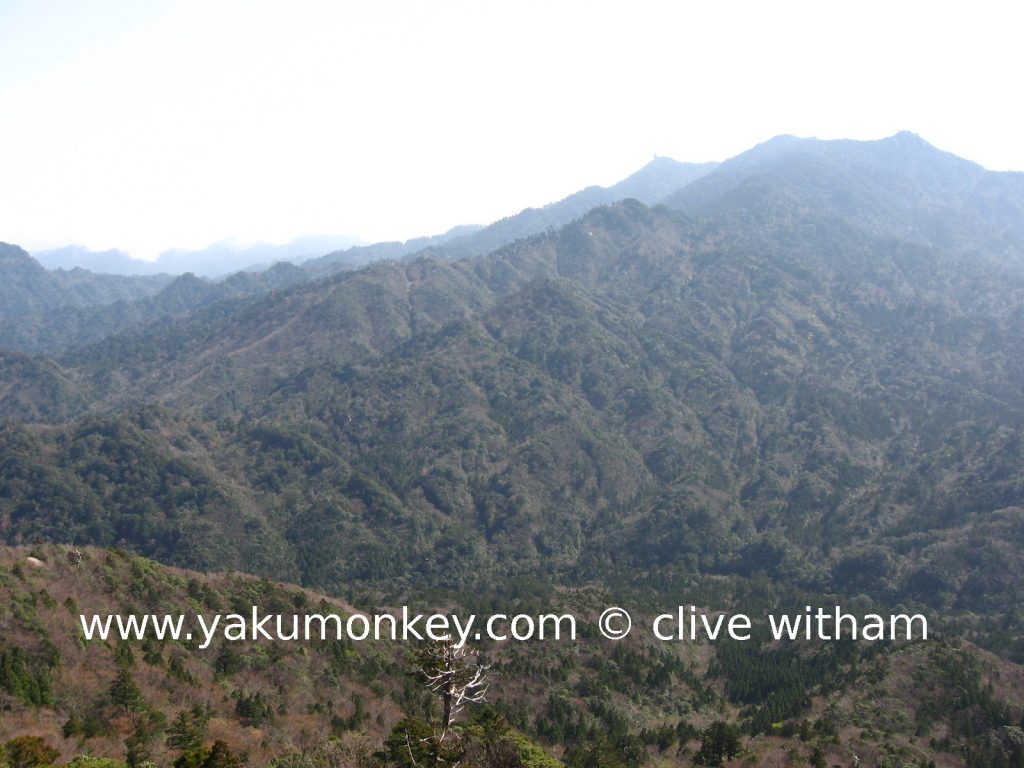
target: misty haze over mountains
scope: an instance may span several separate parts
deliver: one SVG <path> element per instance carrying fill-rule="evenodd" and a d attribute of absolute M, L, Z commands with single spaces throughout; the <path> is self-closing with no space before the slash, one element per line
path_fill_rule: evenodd
<path fill-rule="evenodd" d="M 465 224 L 441 235 L 427 236 L 403 242 L 367 244 L 348 236 L 304 236 L 282 245 L 260 244 L 245 246 L 227 241 L 196 250 L 174 249 L 164 252 L 154 262 L 138 260 L 117 249 L 95 251 L 73 245 L 38 251 L 32 254 L 46 269 L 84 269 L 95 273 L 132 276 L 179 275 L 190 272 L 203 278 L 220 278 L 239 271 L 260 271 L 279 261 L 302 263 L 313 273 L 322 275 L 341 265 L 352 267 L 383 258 L 396 258 L 443 247 L 437 254 L 450 259 L 479 255 L 521 237 L 565 224 L 596 206 L 628 198 L 698 212 L 741 183 L 775 173 L 798 174 L 833 163 L 829 185 L 842 181 L 841 176 L 852 168 L 871 169 L 872 176 L 864 181 L 880 189 L 895 181 L 888 194 L 900 206 L 899 194 L 908 191 L 905 180 L 893 175 L 887 164 L 901 157 L 914 183 L 922 186 L 911 194 L 934 195 L 935 219 L 929 226 L 941 229 L 941 205 L 955 205 L 968 190 L 976 198 L 971 205 L 1002 207 L 1009 205 L 999 198 L 1003 185 L 1015 185 L 1020 173 L 990 173 L 970 161 L 937 151 L 915 134 L 904 132 L 880 142 L 802 139 L 794 136 L 778 136 L 721 164 L 720 171 L 700 184 L 690 184 L 716 169 L 719 163 L 683 163 L 661 156 L 623 181 L 609 187 L 590 186 L 558 202 L 526 210 L 486 226 Z M 846 213 L 851 216 L 874 216 L 864 189 L 845 190 Z M 914 155 L 926 160 L 930 153 L 945 158 L 942 167 L 913 169 Z M 818 194 L 824 199 L 812 204 L 823 205 L 836 190 L 826 187 L 805 190 L 809 198 Z"/>
<path fill-rule="evenodd" d="M 229 241 L 194 250 L 174 249 L 163 252 L 154 262 L 135 259 L 120 250 L 95 251 L 73 245 L 37 251 L 32 254 L 45 268 L 70 270 L 80 268 L 100 274 L 136 275 L 177 275 L 189 272 L 201 277 L 218 278 L 238 271 L 263 269 L 278 261 L 302 262 L 331 253 L 321 264 L 338 263 L 359 264 L 379 258 L 395 257 L 459 239 L 458 255 L 473 255 L 550 226 L 559 226 L 598 205 L 630 197 L 652 205 L 715 167 L 715 163 L 688 164 L 665 158 L 656 159 L 626 179 L 608 188 L 593 186 L 539 209 L 530 208 L 486 227 L 479 225 L 463 225 L 437 236 L 370 245 L 348 236 L 304 236 L 282 245 L 261 244 L 242 246 Z M 488 231 L 476 239 L 469 237 L 481 230 Z"/>
<path fill-rule="evenodd" d="M 265 269 L 274 262 L 285 261 L 299 262 L 331 251 L 343 249 L 362 243 L 356 238 L 345 236 L 305 236 L 281 245 L 259 244 L 244 246 L 228 241 L 193 250 L 174 249 L 163 252 L 154 262 L 136 259 L 117 249 L 94 251 L 84 247 L 72 245 L 33 252 L 33 256 L 46 268 L 70 270 L 80 268 L 101 274 L 136 275 L 182 274 L 190 272 L 202 277 L 217 278 L 242 270 Z"/>

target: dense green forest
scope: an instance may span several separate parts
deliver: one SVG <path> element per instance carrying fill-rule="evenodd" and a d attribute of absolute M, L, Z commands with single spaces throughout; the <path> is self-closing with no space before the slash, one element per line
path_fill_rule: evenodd
<path fill-rule="evenodd" d="M 713 168 L 656 162 L 630 181 L 414 249 L 382 249 L 388 259 L 351 269 L 354 254 L 211 282 L 185 276 L 148 294 L 90 306 L 74 302 L 10 304 L 0 360 L 0 531 L 8 545 L 96 545 L 203 572 L 231 570 L 312 588 L 362 609 L 414 600 L 496 611 L 514 602 L 549 608 L 577 599 L 619 601 L 651 614 L 686 601 L 749 612 L 810 603 L 915 610 L 934 618 L 937 639 L 903 646 L 846 645 L 777 648 L 766 642 L 711 644 L 690 653 L 590 641 L 578 659 L 553 646 L 528 657 L 501 651 L 502 692 L 475 716 L 477 761 L 498 766 L 499 741 L 525 766 L 538 748 L 572 766 L 716 763 L 791 749 L 794 761 L 845 766 L 851 743 L 879 764 L 1020 765 L 1022 625 L 1016 605 L 1024 573 L 1024 181 L 1019 174 L 993 173 L 903 133 L 880 142 L 823 142 L 782 137 Z M 364 694 L 381 719 L 347 729 L 385 746 L 376 759 L 401 764 L 395 727 L 429 728 L 430 715 L 408 698 L 402 659 L 386 648 L 378 672 L 388 689 Z M 69 711 L 47 677 L 61 666 L 4 649 L 5 686 L 20 711 Z M 302 729 L 284 720 L 279 742 L 256 748 L 225 732 L 224 748 L 265 763 Z M 271 688 L 237 688 L 238 722 L 266 719 Z M 100 734 L 105 755 L 121 758 L 125 721 Z M 4 252 L 24 270 L 29 256 L 12 248 Z"/>

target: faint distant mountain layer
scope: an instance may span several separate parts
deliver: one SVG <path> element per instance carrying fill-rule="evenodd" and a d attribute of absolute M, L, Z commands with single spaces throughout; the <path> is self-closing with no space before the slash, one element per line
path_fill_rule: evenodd
<path fill-rule="evenodd" d="M 359 242 L 357 238 L 345 236 L 307 236 L 279 245 L 261 243 L 244 247 L 230 242 L 217 243 L 202 249 L 173 249 L 160 254 L 157 260 L 151 262 L 134 259 L 120 250 L 93 251 L 81 246 L 67 246 L 55 249 L 37 251 L 33 255 L 43 266 L 53 269 L 71 269 L 79 267 L 96 273 L 130 275 L 182 274 L 190 272 L 200 276 L 214 278 L 245 270 L 264 269 L 278 261 L 300 262 L 342 248 L 349 248 Z"/>

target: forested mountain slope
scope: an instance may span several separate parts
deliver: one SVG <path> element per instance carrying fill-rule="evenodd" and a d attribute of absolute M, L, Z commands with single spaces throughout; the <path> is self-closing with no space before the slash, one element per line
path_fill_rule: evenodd
<path fill-rule="evenodd" d="M 417 255 L 449 260 L 481 255 L 521 238 L 568 223 L 598 205 L 633 197 L 653 204 L 715 168 L 715 163 L 685 164 L 666 158 L 657 158 L 632 176 L 608 188 L 591 187 L 540 209 L 531 208 L 486 227 L 461 226 L 437 236 L 348 248 L 305 261 L 300 268 L 286 262 L 239 272 L 212 283 L 189 273 L 181 276 L 135 277 L 96 275 L 81 269 L 48 272 L 16 246 L 5 246 L 8 256 L 0 260 L 0 276 L 8 288 L 0 297 L 0 312 L 10 315 L 0 331 L 0 348 L 32 354 L 58 355 L 72 347 L 93 343 L 127 330 L 143 328 L 165 318 L 177 317 L 229 299 L 251 298 L 382 260 L 407 258 Z M 245 305 L 236 301 L 231 312 Z"/>
<path fill-rule="evenodd" d="M 32 311 L 8 319 L 0 333 L 0 347 L 32 354 L 56 355 L 70 348 L 96 342 L 132 328 L 143 327 L 163 319 L 180 317 L 217 303 L 241 299 L 251 299 L 306 280 L 307 274 L 292 264 L 282 262 L 260 272 L 240 272 L 215 283 L 188 273 L 168 281 L 161 289 L 141 298 L 91 306 L 62 305 L 43 311 Z M 152 278 L 129 278 L 135 280 L 147 280 Z"/>
<path fill-rule="evenodd" d="M 727 192 L 718 210 L 696 216 L 630 202 L 595 210 L 566 228 L 520 241 L 479 259 L 378 264 L 314 284 L 300 284 L 237 308 L 222 304 L 68 353 L 60 376 L 75 386 L 90 416 L 49 428 L 11 425 L 3 482 L 9 541 L 40 535 L 110 544 L 123 541 L 169 561 L 201 567 L 224 561 L 331 589 L 354 580 L 380 585 L 412 580 L 456 586 L 541 568 L 571 582 L 620 569 L 641 580 L 651 569 L 749 574 L 759 570 L 799 584 L 944 606 L 996 608 L 1016 590 L 1021 574 L 1021 438 L 1024 270 L 1005 253 L 998 260 L 859 227 L 839 209 L 807 207 L 786 179 L 739 207 Z M 942 177 L 951 158 L 914 143 L 907 149 L 923 178 Z M 41 505 L 39 485 L 19 483 L 17 473 L 35 465 L 55 497 Z M 879 143 L 878 164 L 905 157 L 903 137 Z M 240 514 L 250 522 L 251 536 L 215 536 Z M 191 489 L 191 504 L 162 494 L 181 481 Z M 810 192 L 837 181 L 813 175 Z"/>
<path fill-rule="evenodd" d="M 1009 258 L 1019 265 L 1024 244 L 1024 173 L 992 173 L 971 162 L 936 149 L 916 135 L 906 132 L 873 143 L 844 140 L 824 141 L 783 136 L 768 141 L 722 164 L 713 172 L 664 198 L 667 206 L 695 212 L 734 207 L 755 209 L 763 204 L 763 197 L 782 193 L 807 210 L 841 217 L 867 232 L 898 237 L 943 248 L 965 250 L 980 258 Z"/>
<path fill-rule="evenodd" d="M 170 276 L 134 277 L 95 274 L 81 269 L 48 271 L 18 246 L 0 242 L 0 319 L 6 323 L 19 316 L 67 307 L 79 308 L 111 304 L 119 301 L 136 299 L 154 294 L 170 282 Z"/>
<path fill-rule="evenodd" d="M 1024 272 L 1019 175 L 991 173 L 904 134 L 872 144 L 776 139 L 700 177 L 662 207 L 625 200 L 471 258 L 422 256 L 382 262 L 309 282 L 292 266 L 246 280 L 280 279 L 278 286 L 180 279 L 149 300 L 145 321 L 101 337 L 84 335 L 53 359 L 6 352 L 0 357 L 0 531 L 7 543 L 55 542 L 114 546 L 198 570 L 232 569 L 302 584 L 366 605 L 427 595 L 456 604 L 546 598 L 588 588 L 653 609 L 689 594 L 731 602 L 900 606 L 926 612 L 950 635 L 964 636 L 1011 661 L 1024 661 L 1024 627 L 1015 606 L 1024 578 Z M 923 648 L 911 663 L 892 656 L 896 679 L 876 671 L 877 697 L 907 696 L 909 678 L 938 690 L 968 690 L 954 705 L 932 746 L 949 764 L 1012 765 L 1019 711 L 997 707 L 981 676 L 955 681 L 957 651 Z M 821 704 L 841 663 L 717 649 L 707 679 L 720 681 L 731 719 L 769 738 Z M 507 713 L 517 727 L 556 743 L 583 743 L 563 717 L 557 739 L 533 718 Z M 664 725 L 677 713 L 643 711 L 621 733 Z M 870 725 L 893 730 L 914 760 L 929 758 L 903 725 Z M 573 692 L 596 718 L 604 705 L 588 683 Z M 652 682 L 659 662 L 647 655 L 630 668 Z M 769 697 L 779 663 L 791 688 Z M 927 710 L 912 730 L 925 734 L 938 714 Z M 752 667 L 763 671 L 761 683 L 738 685 Z M 918 662 L 946 677 L 913 677 Z"/>

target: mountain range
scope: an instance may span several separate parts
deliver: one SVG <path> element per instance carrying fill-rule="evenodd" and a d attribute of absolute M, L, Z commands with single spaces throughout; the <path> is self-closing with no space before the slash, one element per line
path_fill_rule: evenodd
<path fill-rule="evenodd" d="M 90 255 L 72 247 L 42 254 L 56 269 L 48 272 L 17 247 L 1 244 L 20 264 L 24 277 L 12 281 L 2 306 L 7 307 L 7 324 L 0 331 L 0 349 L 52 354 L 123 331 L 135 325 L 197 309 L 213 302 L 242 295 L 254 296 L 297 282 L 316 279 L 377 261 L 421 255 L 450 259 L 479 255 L 521 237 L 567 223 L 598 204 L 618 201 L 632 196 L 652 203 L 712 169 L 714 164 L 686 164 L 659 157 L 631 176 L 610 188 L 592 187 L 540 209 L 528 209 L 486 227 L 460 226 L 438 236 L 340 249 L 304 261 L 299 269 L 287 261 L 296 254 L 326 247 L 328 238 L 304 238 L 282 247 L 261 246 L 236 251 L 227 243 L 196 252 L 169 252 L 154 264 L 136 263 L 123 267 L 127 276 L 103 274 L 125 256 L 117 251 Z M 80 282 L 110 287 L 82 297 L 76 294 L 54 296 L 49 302 L 37 306 L 36 294 L 54 294 L 53 283 L 68 282 L 72 276 Z M 196 267 L 196 274 L 222 275 L 218 281 L 200 281 L 191 271 L 175 279 L 166 274 L 184 266 Z M 135 297 L 149 300 L 132 304 L 117 300 L 130 285 Z M 97 267 L 95 274 L 77 266 L 69 273 L 62 266 L 90 262 Z M 140 269 L 164 270 L 168 272 L 138 279 Z M 255 264 L 256 259 L 269 260 L 273 257 L 281 259 L 268 268 Z M 233 267 L 242 271 L 223 277 Z"/>
<path fill-rule="evenodd" d="M 218 278 L 238 271 L 264 269 L 275 262 L 284 261 L 298 262 L 338 249 L 350 247 L 358 243 L 358 239 L 346 236 L 305 236 L 280 245 L 264 243 L 245 245 L 230 241 L 220 242 L 201 249 L 173 249 L 162 252 L 153 262 L 136 259 L 117 249 L 98 251 L 75 245 L 37 251 L 33 255 L 42 265 L 50 269 L 70 270 L 79 268 L 100 274 L 133 275 L 175 275 L 190 273 L 209 278 Z"/>
<path fill-rule="evenodd" d="M 1018 765 L 1024 700 L 1008 682 L 1024 676 L 1024 624 L 1016 607 L 1024 570 L 1024 175 L 992 172 L 905 133 L 874 142 L 776 138 L 718 165 L 691 166 L 660 158 L 629 179 L 494 223 L 411 243 L 364 246 L 211 282 L 187 274 L 162 285 L 84 276 L 74 289 L 9 245 L 0 266 L 20 275 L 4 296 L 0 362 L 0 531 L 11 546 L 43 542 L 116 548 L 197 571 L 235 570 L 316 589 L 361 607 L 428 598 L 461 605 L 594 593 L 652 610 L 686 599 L 736 606 L 843 604 L 925 611 L 951 646 L 907 647 L 919 677 L 887 646 L 880 661 L 808 648 L 784 659 L 768 646 L 702 648 L 701 665 L 684 647 L 671 652 L 702 669 L 695 678 L 718 691 L 719 711 L 744 731 L 754 756 L 773 738 L 838 765 L 829 723 L 843 744 L 870 746 L 877 764 Z M 527 699 L 544 716 L 523 715 L 510 692 L 504 717 L 574 765 L 690 764 L 695 754 L 659 755 L 628 740 L 673 718 L 654 691 L 660 655 L 642 648 L 615 663 L 650 684 L 602 686 L 584 674 L 543 672 L 556 703 Z M 847 711 L 854 688 L 873 685 L 880 700 L 917 685 L 956 689 L 953 645 L 964 640 L 989 661 L 958 698 L 917 709 L 905 723 L 846 713 L 842 728 L 826 712 Z M 600 720 L 608 706 L 628 714 L 608 757 L 590 759 L 552 711 Z M 509 681 L 534 680 L 539 668 L 509 667 Z"/>

